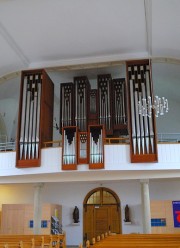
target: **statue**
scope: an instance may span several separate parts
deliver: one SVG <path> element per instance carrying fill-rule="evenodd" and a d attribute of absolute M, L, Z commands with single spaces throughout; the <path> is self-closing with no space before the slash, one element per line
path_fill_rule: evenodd
<path fill-rule="evenodd" d="M 79 210 L 76 205 L 73 212 L 73 215 L 74 223 L 78 223 L 79 221 Z"/>
<path fill-rule="evenodd" d="M 125 210 L 125 217 L 124 221 L 126 222 L 130 222 L 129 211 L 129 207 L 126 203 Z"/>

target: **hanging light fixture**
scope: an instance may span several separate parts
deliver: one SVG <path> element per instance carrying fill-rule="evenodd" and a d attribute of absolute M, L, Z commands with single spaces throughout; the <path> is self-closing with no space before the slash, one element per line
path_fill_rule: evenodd
<path fill-rule="evenodd" d="M 138 113 L 143 116 L 148 116 L 150 119 L 152 115 L 152 110 L 153 108 L 155 112 L 155 116 L 158 117 L 160 115 L 164 115 L 164 113 L 167 113 L 169 109 L 168 104 L 168 100 L 164 97 L 155 96 L 154 99 L 153 103 L 151 97 L 149 95 L 147 99 L 144 98 L 140 101 L 138 101 Z"/>

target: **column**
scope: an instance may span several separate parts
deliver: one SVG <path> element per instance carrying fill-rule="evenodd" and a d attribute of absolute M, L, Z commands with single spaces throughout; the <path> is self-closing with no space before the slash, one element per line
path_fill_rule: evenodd
<path fill-rule="evenodd" d="M 143 228 L 143 233 L 151 233 L 151 219 L 150 204 L 149 187 L 149 180 L 147 179 L 142 179 L 144 180 L 140 180 L 141 186 L 141 198 L 142 212 Z"/>
<path fill-rule="evenodd" d="M 33 228 L 34 234 L 40 234 L 41 230 L 41 222 L 42 210 L 42 206 L 41 195 L 42 189 L 44 185 L 43 183 L 37 183 L 34 187 L 34 230 Z"/>

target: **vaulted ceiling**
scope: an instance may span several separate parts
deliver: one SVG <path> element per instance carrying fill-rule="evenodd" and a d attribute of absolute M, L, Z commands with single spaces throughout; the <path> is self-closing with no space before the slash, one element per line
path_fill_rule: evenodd
<path fill-rule="evenodd" d="M 155 60 L 174 61 L 179 62 L 180 58 L 180 0 L 90 0 L 30 0 L 0 0 L 0 78 L 14 72 L 29 68 L 38 68 L 57 67 L 63 65 L 70 65 L 111 61 L 120 61 L 137 58 L 147 58 L 151 57 Z"/>

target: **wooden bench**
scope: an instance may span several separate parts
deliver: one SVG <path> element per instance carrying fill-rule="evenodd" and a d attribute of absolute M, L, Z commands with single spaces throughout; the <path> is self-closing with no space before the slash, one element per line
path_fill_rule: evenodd
<path fill-rule="evenodd" d="M 121 235 L 123 234 L 112 235 L 107 236 L 105 234 L 105 238 L 100 240 L 101 241 L 94 243 L 96 244 L 89 246 L 95 248 L 97 247 L 100 248 L 145 248 L 143 247 L 152 248 L 180 248 L 180 234 L 129 234 Z"/>
<path fill-rule="evenodd" d="M 56 248 L 65 248 L 66 246 L 66 238 L 65 234 L 61 234 L 57 235 L 0 235 L 0 248 L 2 247 L 11 248 L 47 248 L 45 247 L 51 248 L 55 247 Z"/>

